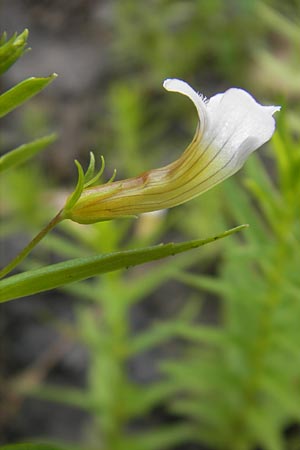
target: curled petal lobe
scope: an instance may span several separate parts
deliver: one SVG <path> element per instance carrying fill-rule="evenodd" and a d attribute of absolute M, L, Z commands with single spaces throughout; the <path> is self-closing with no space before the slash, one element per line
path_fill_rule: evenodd
<path fill-rule="evenodd" d="M 166 79 L 163 84 L 163 86 L 167 91 L 180 93 L 188 97 L 194 104 L 197 110 L 199 118 L 200 124 L 200 128 L 199 130 L 201 134 L 207 123 L 207 116 L 206 111 L 205 98 L 197 93 L 189 84 L 182 80 L 176 79 Z"/>
<path fill-rule="evenodd" d="M 132 216 L 138 214 L 172 207 L 185 202 L 199 195 L 230 176 L 240 169 L 249 155 L 272 137 L 275 129 L 275 121 L 272 115 L 281 108 L 274 106 L 262 106 L 247 92 L 238 88 L 233 88 L 207 99 L 200 95 L 184 81 L 175 79 L 168 79 L 163 83 L 166 90 L 180 93 L 191 99 L 197 110 L 199 118 L 199 123 L 194 138 L 191 143 L 177 160 L 162 168 L 150 170 L 136 177 L 84 189 L 79 199 L 73 208 L 65 212 L 65 217 L 80 223 L 91 223 L 121 217 Z"/>

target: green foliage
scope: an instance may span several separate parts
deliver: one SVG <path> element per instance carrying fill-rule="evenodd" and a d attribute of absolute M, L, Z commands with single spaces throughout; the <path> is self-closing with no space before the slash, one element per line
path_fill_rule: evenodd
<path fill-rule="evenodd" d="M 6 115 L 44 89 L 56 77 L 56 73 L 46 78 L 36 78 L 32 77 L 23 81 L 0 95 L 0 118 Z M 24 144 L 0 157 L 0 172 L 13 168 L 17 165 L 26 161 L 34 156 L 55 140 L 55 135 L 53 134 L 28 143 Z M 0 43 L 0 74 L 8 70 L 23 54 L 26 50 L 28 34 L 28 30 L 26 29 L 20 34 L 15 33 L 8 41 L 5 33 L 3 33 Z"/>
<path fill-rule="evenodd" d="M 238 450 L 259 447 L 268 450 L 281 450 L 285 448 L 283 431 L 291 422 L 300 423 L 300 392 L 298 382 L 300 375 L 300 364 L 298 348 L 300 337 L 298 320 L 300 313 L 300 289 L 298 273 L 300 249 L 299 245 L 300 189 L 299 178 L 295 173 L 299 165 L 299 141 L 292 141 L 282 124 L 272 143 L 276 153 L 277 170 L 279 183 L 275 185 L 258 158 L 252 157 L 246 166 L 248 195 L 233 181 L 226 183 L 226 215 L 237 220 L 242 215 L 250 224 L 249 233 L 245 234 L 242 242 L 236 241 L 234 246 L 225 244 L 225 257 L 219 269 L 219 278 L 182 274 L 180 279 L 195 288 L 219 295 L 222 302 L 222 328 L 218 330 L 218 339 L 207 343 L 206 329 L 203 336 L 197 334 L 198 325 L 193 325 L 194 333 L 190 330 L 185 337 L 191 344 L 184 363 L 169 363 L 164 366 L 170 377 L 170 382 L 183 395 L 172 403 L 172 410 L 191 419 L 196 426 L 192 434 L 195 440 L 205 442 L 214 448 Z M 217 331 L 211 326 L 211 332 Z"/>

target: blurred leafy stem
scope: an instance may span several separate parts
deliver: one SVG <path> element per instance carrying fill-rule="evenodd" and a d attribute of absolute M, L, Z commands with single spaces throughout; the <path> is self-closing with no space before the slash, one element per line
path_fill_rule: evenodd
<path fill-rule="evenodd" d="M 267 450 L 282 450 L 285 446 L 284 429 L 291 423 L 299 423 L 299 407 L 300 401 L 299 388 L 300 364 L 298 346 L 300 340 L 299 317 L 300 312 L 299 251 L 300 184 L 298 175 L 300 167 L 299 140 L 290 135 L 283 114 L 272 142 L 277 166 L 277 185 L 256 155 L 245 165 L 247 176 L 244 191 L 237 187 L 235 179 L 224 185 L 226 197 L 226 216 L 237 220 L 241 217 L 246 218 L 251 226 L 244 242 L 230 247 L 224 242 L 226 256 L 222 262 L 218 278 L 181 273 L 175 274 L 175 278 L 202 291 L 219 296 L 222 302 L 222 328 L 218 328 L 218 339 L 207 345 L 206 335 L 197 334 L 197 325 L 186 333 L 186 338 L 195 349 L 190 349 L 185 361 L 180 367 L 174 363 L 165 364 L 165 369 L 171 378 L 170 383 L 176 385 L 178 390 L 186 393 L 171 404 L 172 411 L 193 419 L 195 427 L 191 434 L 196 440 L 216 448 L 236 450 L 260 447 Z"/>

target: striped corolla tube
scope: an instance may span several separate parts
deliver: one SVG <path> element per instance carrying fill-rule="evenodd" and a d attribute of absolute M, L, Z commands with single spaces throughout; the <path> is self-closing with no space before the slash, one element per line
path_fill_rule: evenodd
<path fill-rule="evenodd" d="M 243 165 L 249 155 L 272 137 L 275 129 L 275 121 L 272 115 L 281 108 L 277 106 L 262 106 L 245 90 L 237 88 L 231 88 L 208 99 L 199 94 L 184 81 L 177 79 L 166 79 L 164 83 L 164 88 L 169 91 L 180 93 L 190 98 L 197 109 L 199 120 L 193 140 L 177 160 L 163 167 L 147 171 L 135 177 L 127 179 L 90 187 L 84 189 L 75 205 L 69 210 L 65 212 L 64 217 L 79 223 L 90 223 L 117 218 L 132 216 L 147 212 L 174 207 L 190 200 L 221 182 L 239 170 Z"/>

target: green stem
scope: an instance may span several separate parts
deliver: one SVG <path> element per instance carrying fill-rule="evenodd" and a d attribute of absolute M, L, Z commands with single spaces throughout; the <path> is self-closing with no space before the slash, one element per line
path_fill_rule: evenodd
<path fill-rule="evenodd" d="M 62 209 L 43 229 L 39 232 L 21 252 L 6 266 L 0 271 L 0 279 L 7 275 L 9 273 L 21 262 L 25 259 L 25 258 L 40 241 L 60 222 L 64 219 L 63 214 L 62 216 Z"/>

